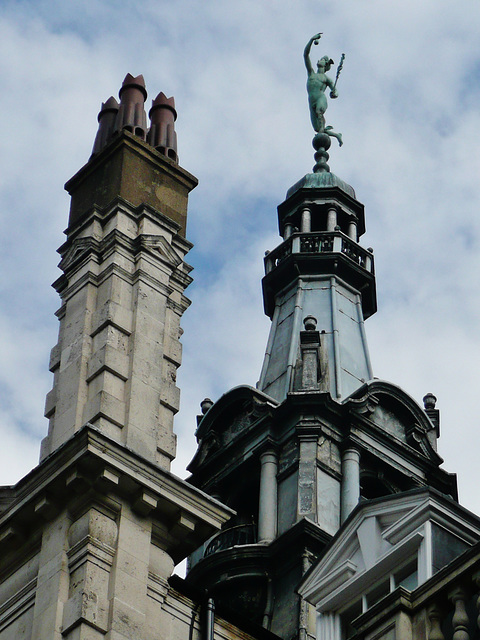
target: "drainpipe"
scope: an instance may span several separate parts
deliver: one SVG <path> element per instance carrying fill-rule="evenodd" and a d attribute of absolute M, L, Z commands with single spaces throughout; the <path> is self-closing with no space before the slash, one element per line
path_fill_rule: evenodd
<path fill-rule="evenodd" d="M 214 640 L 214 630 L 215 610 L 215 606 L 213 598 L 209 597 L 207 601 L 206 609 L 205 630 L 205 640 Z"/>
<path fill-rule="evenodd" d="M 307 601 L 302 597 L 300 595 L 299 631 L 298 636 L 298 640 L 308 640 L 308 620 L 309 614 Z M 311 560 L 311 554 L 307 551 L 302 552 L 302 576 L 306 574 L 312 563 Z"/>
<path fill-rule="evenodd" d="M 269 630 L 270 630 L 272 620 L 274 604 L 273 587 L 272 580 L 269 576 L 268 578 L 267 597 L 265 609 L 264 613 L 263 618 L 262 626 Z"/>

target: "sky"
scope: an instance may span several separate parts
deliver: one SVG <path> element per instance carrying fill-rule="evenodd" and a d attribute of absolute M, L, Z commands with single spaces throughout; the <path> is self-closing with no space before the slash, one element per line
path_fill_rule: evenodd
<path fill-rule="evenodd" d="M 59 297 L 49 285 L 59 276 L 57 248 L 63 243 L 70 201 L 62 185 L 89 160 L 101 102 L 117 94 L 126 73 L 144 74 L 150 101 L 161 91 L 176 98 L 179 163 L 200 180 L 190 198 L 187 237 L 196 245 L 186 259 L 194 268 L 195 281 L 186 293 L 193 302 L 183 318 L 183 363 L 177 380 L 183 394 L 176 422 L 178 452 L 173 471 L 182 477 L 195 449 L 195 418 L 203 397 L 217 399 L 233 385 L 257 383 L 269 329 L 261 297 L 264 252 L 279 244 L 276 209 L 289 187 L 310 171 L 314 163 L 302 54 L 307 40 L 319 30 L 324 35 L 311 55 L 347 56 L 338 83 L 339 99 L 330 103 L 326 121 L 345 137 L 341 150 L 334 140 L 330 152 L 330 170 L 354 187 L 358 198 L 365 206 L 367 231 L 360 244 L 374 248 L 379 312 L 365 323 L 375 376 L 396 383 L 420 403 L 427 392 L 436 394 L 441 415 L 440 453 L 446 470 L 458 473 L 460 503 L 480 514 L 477 453 L 480 344 L 480 47 L 480 3 L 474 0 L 296 0 L 242 0 L 241 4 L 219 0 L 125 0 L 120 4 L 111 0 L 0 0 L 0 272 L 0 484 L 14 484 L 38 462 L 39 444 L 47 431 L 43 401 L 53 382 L 48 369 L 49 351 L 57 341 Z"/>

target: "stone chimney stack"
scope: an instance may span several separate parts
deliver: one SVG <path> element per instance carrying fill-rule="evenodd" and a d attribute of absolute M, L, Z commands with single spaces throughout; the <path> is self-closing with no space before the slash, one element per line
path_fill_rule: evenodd
<path fill-rule="evenodd" d="M 50 368 L 54 375 L 53 389 L 47 396 L 45 415 L 50 419 L 49 432 L 42 445 L 41 460 L 49 455 L 88 423 L 135 452 L 167 469 L 175 455 L 175 437 L 173 433 L 173 417 L 179 407 L 179 391 L 175 384 L 177 367 L 181 364 L 180 319 L 189 302 L 183 292 L 191 281 L 190 266 L 183 260 L 191 245 L 185 238 L 188 193 L 197 185 L 197 180 L 177 164 L 174 100 L 160 93 L 151 109 L 152 126 L 148 134 L 144 104 L 147 94 L 143 77 L 127 74 L 119 93 L 120 104 L 112 97 L 104 103 L 98 117 L 99 125 L 91 159 L 65 186 L 72 198 L 66 241 L 60 248 L 62 276 L 54 283 L 63 303 L 57 313 L 60 323 L 58 344 L 52 350 Z"/>
<path fill-rule="evenodd" d="M 61 298 L 58 342 L 51 352 L 50 368 L 55 378 L 45 406 L 50 428 L 42 444 L 40 464 L 14 486 L 0 487 L 0 638 L 20 640 L 151 640 L 155 638 L 187 638 L 203 600 L 194 603 L 169 580 L 176 565 L 215 534 L 235 512 L 169 472 L 170 463 L 176 452 L 173 417 L 180 405 L 175 373 L 181 362 L 180 319 L 189 302 L 183 292 L 191 281 L 185 256 L 192 245 L 184 238 L 188 195 L 198 181 L 168 156 L 146 142 L 145 87 L 142 77 L 128 76 L 122 86 L 119 105 L 113 97 L 103 103 L 92 158 L 65 186 L 73 199 L 65 242 L 59 249 L 61 276 L 54 285 Z M 248 637 L 241 631 L 227 632 L 230 638 Z"/>

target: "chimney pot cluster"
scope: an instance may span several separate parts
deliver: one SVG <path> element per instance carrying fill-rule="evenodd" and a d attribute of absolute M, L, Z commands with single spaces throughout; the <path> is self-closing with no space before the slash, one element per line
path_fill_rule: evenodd
<path fill-rule="evenodd" d="M 152 106 L 149 113 L 150 123 L 150 128 L 147 127 L 147 118 L 144 106 L 147 95 L 144 79 L 142 75 L 135 77 L 127 73 L 119 92 L 120 104 L 112 96 L 102 105 L 98 118 L 99 125 L 93 148 L 92 155 L 99 153 L 111 140 L 117 133 L 124 129 L 141 138 L 160 152 L 174 161 L 178 163 L 177 146 L 177 140 L 174 125 L 177 115 L 173 96 L 168 99 L 162 91 L 152 102 Z"/>

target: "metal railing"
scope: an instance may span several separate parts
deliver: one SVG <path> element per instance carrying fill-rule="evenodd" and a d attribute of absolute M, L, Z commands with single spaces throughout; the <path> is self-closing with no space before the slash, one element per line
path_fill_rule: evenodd
<path fill-rule="evenodd" d="M 256 525 L 252 524 L 248 525 L 240 525 L 220 532 L 213 538 L 210 541 L 205 549 L 204 558 L 216 552 L 236 546 L 257 543 L 257 530 Z"/>
<path fill-rule="evenodd" d="M 341 232 L 337 231 L 335 232 L 301 233 L 295 233 L 275 249 L 265 256 L 265 270 L 267 274 L 280 264 L 290 255 L 296 254 L 341 253 L 354 262 L 363 269 L 373 274 L 374 272 L 374 265 L 372 252 L 365 249 Z"/>

